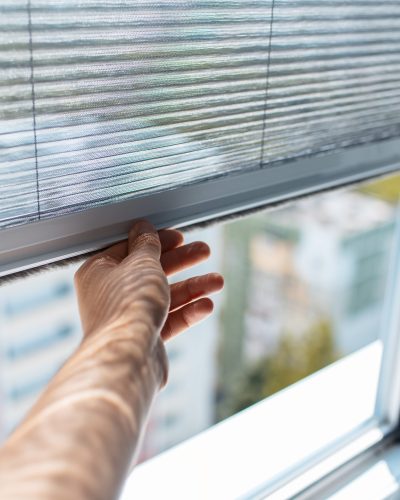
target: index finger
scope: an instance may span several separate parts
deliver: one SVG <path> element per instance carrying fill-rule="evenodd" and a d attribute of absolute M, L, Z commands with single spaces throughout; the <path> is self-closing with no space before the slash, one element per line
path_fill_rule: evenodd
<path fill-rule="evenodd" d="M 127 259 L 133 256 L 137 257 L 141 256 L 151 257 L 157 260 L 160 260 L 161 250 L 161 243 L 156 229 L 148 220 L 138 220 L 133 226 L 129 233 L 128 242 L 128 254 Z"/>
<path fill-rule="evenodd" d="M 180 231 L 173 229 L 163 229 L 158 231 L 159 238 L 161 243 L 162 253 L 167 252 L 178 247 L 182 245 L 184 239 L 183 235 Z M 107 248 L 101 252 L 102 255 L 106 255 L 114 259 L 116 264 L 120 263 L 124 259 L 128 256 L 128 240 L 123 240 Z"/>

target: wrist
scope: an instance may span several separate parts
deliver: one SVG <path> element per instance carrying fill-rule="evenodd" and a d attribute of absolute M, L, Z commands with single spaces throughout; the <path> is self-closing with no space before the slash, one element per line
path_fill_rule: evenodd
<path fill-rule="evenodd" d="M 94 330 L 89 334 L 85 335 L 82 341 L 80 351 L 88 355 L 101 361 L 104 357 L 102 353 L 107 353 L 107 359 L 113 358 L 114 362 L 120 365 L 126 360 L 132 370 L 132 376 L 137 378 L 143 370 L 146 372 L 146 377 L 153 379 L 158 389 L 164 387 L 167 381 L 168 375 L 168 360 L 163 340 L 153 326 L 149 325 L 144 322 L 122 324 L 119 322 Z"/>

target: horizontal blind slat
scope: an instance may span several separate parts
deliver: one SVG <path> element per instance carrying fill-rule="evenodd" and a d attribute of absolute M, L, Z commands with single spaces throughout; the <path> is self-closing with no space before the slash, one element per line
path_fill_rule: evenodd
<path fill-rule="evenodd" d="M 38 216 L 35 156 L 32 111 L 31 58 L 29 32 L 28 28 L 29 22 L 25 0 L 16 0 L 11 3 L 6 1 L 0 3 L 0 51 L 2 55 L 6 52 L 8 65 L 4 66 L 0 64 L 0 228 L 37 220 Z M 13 156 L 11 144 L 18 138 L 22 130 L 26 130 L 25 136 L 22 140 L 24 145 L 23 163 L 16 170 L 14 162 L 8 162 Z M 13 174 L 17 183 L 17 189 L 11 190 L 7 177 L 9 171 Z M 13 29 L 19 30 L 21 34 L 15 37 L 14 32 L 6 29 L 9 15 Z M 13 85 L 14 81 L 18 84 L 17 89 Z M 17 145 L 21 140 L 17 139 Z"/>
<path fill-rule="evenodd" d="M 349 146 L 391 137 L 400 133 L 400 95 L 396 87 L 399 83 L 400 4 L 381 2 L 373 4 L 361 1 L 337 1 L 316 3 L 312 1 L 301 2 L 278 0 L 275 4 L 271 44 L 267 107 L 264 134 L 263 161 L 265 166 L 286 159 L 332 151 Z M 387 76 L 392 70 L 393 80 L 387 87 Z M 383 42 L 387 29 L 389 34 L 390 42 Z M 321 46 L 318 42 L 321 38 L 325 39 Z M 273 98 L 277 95 L 281 96 L 279 100 Z"/>
<path fill-rule="evenodd" d="M 31 0 L 31 34 L 26 1 L 3 0 L 0 11 L 0 227 L 13 225 L 94 207 L 243 171 L 276 165 L 283 160 L 322 153 L 400 135 L 400 3 L 395 0 L 331 0 L 275 0 L 272 31 L 270 25 L 272 0 L 173 0 L 166 2 L 151 0 Z M 36 174 L 40 189 L 36 193 Z"/>
<path fill-rule="evenodd" d="M 107 188 L 111 199 L 175 185 L 195 179 L 202 179 L 236 169 L 233 165 L 247 157 L 250 168 L 259 156 L 263 114 L 267 43 L 265 36 L 269 24 L 271 1 L 197 1 L 190 3 L 125 2 L 118 8 L 108 2 L 42 2 L 31 0 L 35 103 L 36 145 L 42 216 L 57 215 L 61 197 L 76 208 L 107 200 Z M 32 112 L 31 96 L 25 90 L 23 65 L 26 61 L 24 47 L 26 28 L 21 18 L 27 13 L 9 3 L 3 4 L 3 12 L 8 11 L 0 26 L 12 41 L 0 40 L 0 67 L 6 76 L 4 85 L 0 82 L 1 119 L 20 120 Z M 37 158 L 30 139 L 31 127 L 27 126 L 13 134 L 0 133 L 0 141 L 8 151 L 0 170 L 10 201 L 19 185 L 30 187 L 30 174 L 36 172 L 26 166 Z M 125 92 L 113 89 L 107 95 L 97 83 L 103 76 L 109 85 L 120 76 L 126 77 L 128 87 Z M 89 85 L 96 91 L 93 97 Z M 132 82 L 137 89 L 132 92 Z"/>

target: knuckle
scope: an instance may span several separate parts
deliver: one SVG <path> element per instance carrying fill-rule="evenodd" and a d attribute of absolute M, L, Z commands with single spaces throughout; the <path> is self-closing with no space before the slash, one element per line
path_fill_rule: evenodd
<path fill-rule="evenodd" d="M 193 278 L 186 280 L 183 285 L 184 287 L 184 292 L 187 297 L 192 297 L 194 293 L 194 287 Z"/>
<path fill-rule="evenodd" d="M 74 279 L 75 283 L 79 283 L 83 278 L 88 268 L 89 264 L 88 264 L 90 259 L 89 259 L 83 263 L 74 274 Z"/>
<path fill-rule="evenodd" d="M 80 270 L 79 270 L 75 272 L 74 276 L 74 280 L 75 286 L 79 286 L 81 279 L 81 275 Z"/>
<path fill-rule="evenodd" d="M 135 244 L 138 246 L 152 246 L 159 247 L 160 243 L 158 237 L 155 233 L 143 233 L 137 236 Z"/>
<path fill-rule="evenodd" d="M 147 286 L 148 293 L 149 295 L 149 299 L 156 303 L 159 302 L 162 306 L 166 305 L 169 306 L 170 298 L 169 289 L 164 283 L 159 280 L 150 280 Z"/>
<path fill-rule="evenodd" d="M 187 281 L 187 289 L 190 295 L 196 295 L 198 291 L 199 286 L 199 278 L 195 277 L 193 277 Z"/>
<path fill-rule="evenodd" d="M 182 321 L 184 325 L 185 328 L 190 328 L 192 324 L 190 318 L 189 310 L 187 309 L 182 309 Z"/>
<path fill-rule="evenodd" d="M 108 264 L 112 263 L 112 259 L 107 255 L 102 254 L 104 255 L 99 255 L 94 257 L 92 261 L 90 263 L 90 267 L 92 268 L 96 268 L 101 267 Z"/>
<path fill-rule="evenodd" d="M 110 256 L 105 254 L 99 254 L 91 257 L 84 262 L 74 274 L 74 283 L 79 284 L 92 273 L 95 269 L 107 266 L 114 263 L 114 259 Z"/>
<path fill-rule="evenodd" d="M 94 266 L 99 257 L 98 255 L 94 255 L 85 261 L 79 269 L 78 268 L 77 274 L 84 274 Z"/>

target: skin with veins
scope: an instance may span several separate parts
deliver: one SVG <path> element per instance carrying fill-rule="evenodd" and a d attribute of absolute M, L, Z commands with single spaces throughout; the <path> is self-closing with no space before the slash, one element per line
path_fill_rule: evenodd
<path fill-rule="evenodd" d="M 154 397 L 167 380 L 168 365 L 164 342 L 212 313 L 213 303 L 207 296 L 223 287 L 223 278 L 217 272 L 189 279 L 169 286 L 166 277 L 207 259 L 210 251 L 205 243 L 199 242 L 183 245 L 183 235 L 175 230 L 156 231 L 150 223 L 139 220 L 132 229 L 128 241 L 119 243 L 89 259 L 77 272 L 75 280 L 84 335 L 80 346 L 60 370 L 26 418 L 10 437 L 0 451 L 0 499 L 59 500 L 94 500 L 118 498 L 124 480 L 137 454 L 148 414 Z"/>

